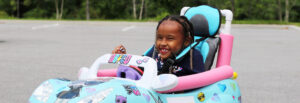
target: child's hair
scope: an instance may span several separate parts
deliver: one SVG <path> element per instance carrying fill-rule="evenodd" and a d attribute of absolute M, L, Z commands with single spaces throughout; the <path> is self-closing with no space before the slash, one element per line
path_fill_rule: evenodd
<path fill-rule="evenodd" d="M 185 16 L 170 15 L 165 17 L 161 20 L 160 20 L 156 29 L 156 31 L 157 31 L 161 23 L 168 20 L 175 21 L 179 23 L 182 27 L 183 30 L 182 31 L 184 35 L 184 38 L 191 37 L 191 44 L 194 40 L 194 32 L 193 27 L 191 23 Z"/>

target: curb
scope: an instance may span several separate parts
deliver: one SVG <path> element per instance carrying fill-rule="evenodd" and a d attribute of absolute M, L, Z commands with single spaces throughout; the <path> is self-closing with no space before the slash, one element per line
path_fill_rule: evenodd
<path fill-rule="evenodd" d="M 289 28 L 292 28 L 296 30 L 300 31 L 300 27 L 294 25 L 290 25 Z"/>

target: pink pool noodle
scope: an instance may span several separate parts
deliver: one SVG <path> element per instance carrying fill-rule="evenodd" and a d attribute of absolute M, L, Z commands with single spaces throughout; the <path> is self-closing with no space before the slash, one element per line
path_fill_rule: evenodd
<path fill-rule="evenodd" d="M 230 65 L 232 52 L 233 42 L 234 37 L 233 36 L 229 34 L 225 34 L 221 33 L 220 35 L 221 41 L 219 49 L 218 58 L 216 66 L 217 67 L 225 65 Z"/>
<path fill-rule="evenodd" d="M 170 92 L 181 91 L 191 89 L 193 89 L 209 85 L 221 80 L 228 79 L 226 78 L 231 78 L 233 75 L 233 71 L 231 67 L 226 65 L 225 66 L 221 66 L 217 68 L 213 69 L 212 70 L 200 73 L 191 75 L 178 77 L 178 85 L 174 88 L 173 89 L 161 92 L 162 93 L 166 93 Z"/>
<path fill-rule="evenodd" d="M 116 77 L 117 73 L 117 69 L 99 69 L 97 75 L 97 77 Z"/>

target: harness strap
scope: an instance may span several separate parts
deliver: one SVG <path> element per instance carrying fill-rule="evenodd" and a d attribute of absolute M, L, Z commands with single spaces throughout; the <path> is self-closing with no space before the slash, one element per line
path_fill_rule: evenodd
<path fill-rule="evenodd" d="M 161 69 L 163 69 L 157 74 L 170 73 L 171 73 L 172 68 L 171 68 L 175 62 L 176 62 L 183 58 L 183 56 L 187 53 L 193 48 L 198 45 L 201 41 L 205 40 L 207 37 L 203 37 L 194 41 L 197 41 L 193 43 L 182 51 L 179 55 L 175 58 L 172 57 L 167 59 L 164 63 Z M 191 63 L 190 65 L 192 65 Z M 191 59 L 192 61 L 192 58 Z"/>
<path fill-rule="evenodd" d="M 194 41 L 197 41 L 191 44 L 191 45 L 187 47 L 177 56 L 176 55 L 176 60 L 180 60 L 183 56 L 196 46 L 202 41 L 206 39 L 208 37 L 203 37 Z"/>

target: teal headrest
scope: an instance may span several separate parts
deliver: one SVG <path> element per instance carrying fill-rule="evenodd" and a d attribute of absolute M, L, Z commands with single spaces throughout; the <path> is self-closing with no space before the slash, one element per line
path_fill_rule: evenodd
<path fill-rule="evenodd" d="M 218 32 L 220 27 L 221 21 L 221 14 L 219 9 L 211 7 L 212 6 L 202 5 L 201 6 L 193 7 L 189 8 L 185 13 L 184 15 L 188 18 L 193 25 L 194 31 L 195 36 L 208 37 L 214 37 Z"/>

